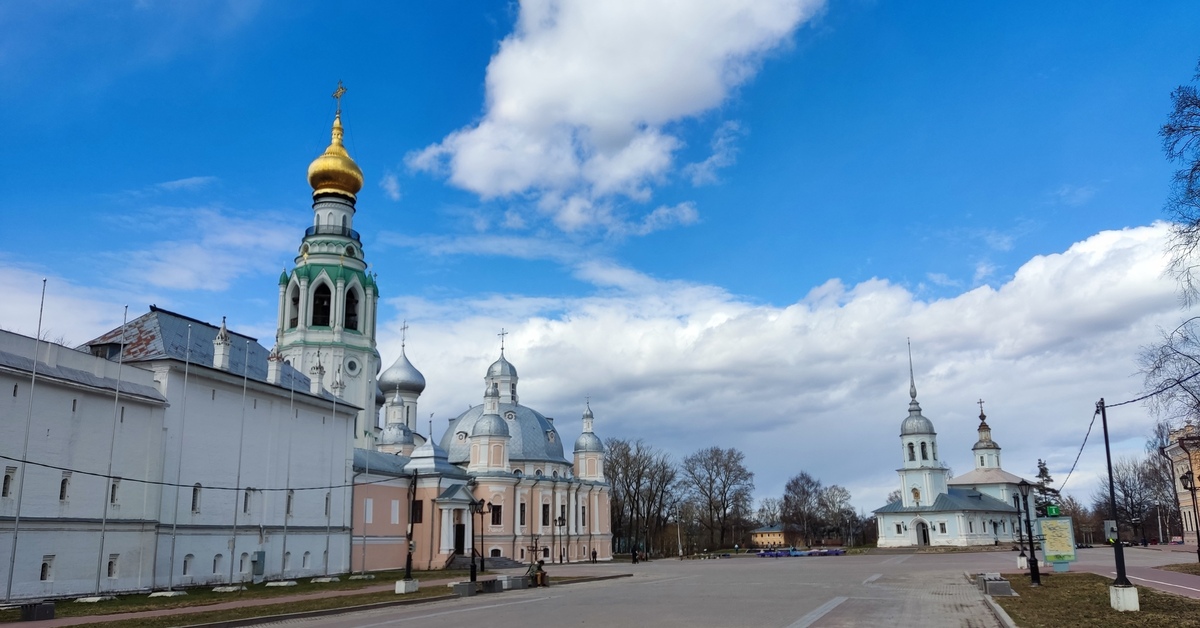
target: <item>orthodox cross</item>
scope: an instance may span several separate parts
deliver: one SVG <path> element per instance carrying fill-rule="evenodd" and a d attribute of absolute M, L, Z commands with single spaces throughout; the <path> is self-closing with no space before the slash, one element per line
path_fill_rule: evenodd
<path fill-rule="evenodd" d="M 344 87 L 341 80 L 339 80 L 337 89 L 333 92 L 332 97 L 337 100 L 337 114 L 341 115 L 340 114 L 340 105 L 341 99 L 347 91 Z"/>
<path fill-rule="evenodd" d="M 502 328 L 501 332 L 497 335 L 501 338 L 501 351 L 503 354 L 504 346 L 505 336 L 510 334 Z"/>
<path fill-rule="evenodd" d="M 405 346 L 406 340 L 406 332 L 409 327 L 405 319 L 402 324 L 401 330 L 402 332 L 402 350 Z"/>
<path fill-rule="evenodd" d="M 977 403 L 980 407 L 981 412 L 981 416 L 985 415 L 984 414 L 983 405 L 985 403 L 984 400 L 980 399 Z"/>

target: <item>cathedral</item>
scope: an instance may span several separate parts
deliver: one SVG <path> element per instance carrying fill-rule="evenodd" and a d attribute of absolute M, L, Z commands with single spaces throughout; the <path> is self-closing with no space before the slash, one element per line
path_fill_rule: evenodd
<path fill-rule="evenodd" d="M 5 581 L 4 601 L 156 590 L 175 594 L 188 587 L 217 584 L 236 591 L 242 583 L 402 568 L 409 559 L 418 569 L 441 569 L 474 556 L 527 562 L 611 559 L 610 486 L 604 478 L 604 450 L 590 405 L 582 407 L 579 436 L 568 459 L 554 420 L 519 402 L 517 371 L 503 351 L 485 373 L 482 401 L 451 421 L 442 436 L 419 434 L 417 404 L 427 382 L 404 352 L 385 370 L 376 346 L 378 286 L 367 264 L 361 237 L 353 226 L 363 173 L 344 147 L 340 86 L 329 146 L 307 168 L 312 194 L 312 223 L 304 232 L 291 270 L 279 276 L 276 336 L 272 348 L 231 329 L 157 307 L 75 349 L 0 330 L 0 384 L 7 392 L 0 403 L 0 455 L 5 469 L 0 494 L 0 575 Z"/>
<path fill-rule="evenodd" d="M 1023 479 L 1001 469 L 1000 447 L 993 439 L 981 405 L 978 430 L 979 439 L 972 449 L 974 470 L 952 479 L 948 468 L 938 456 L 937 435 L 932 422 L 922 414 L 910 365 L 910 399 L 908 415 L 902 422 L 900 432 L 902 466 L 897 471 L 900 477 L 900 499 L 876 510 L 878 547 L 974 546 L 1016 542 L 1021 532 L 1016 500 L 1020 500 L 1017 486 Z"/>

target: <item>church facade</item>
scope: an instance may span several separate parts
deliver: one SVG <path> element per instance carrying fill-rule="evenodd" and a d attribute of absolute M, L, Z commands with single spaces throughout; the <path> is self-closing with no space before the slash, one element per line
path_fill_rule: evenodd
<path fill-rule="evenodd" d="M 308 168 L 313 213 L 291 268 L 279 277 L 276 339 L 271 350 L 252 337 L 157 307 L 75 349 L 0 330 L 0 385 L 12 393 L 0 396 L 0 454 L 4 471 L 0 495 L 0 576 L 6 583 L 4 601 L 221 585 L 403 567 L 411 555 L 416 568 L 437 569 L 474 554 L 526 561 L 610 559 L 609 486 L 604 477 L 602 441 L 592 432 L 592 409 L 584 407 L 581 433 L 568 460 L 553 420 L 518 402 L 516 368 L 502 355 L 486 372 L 483 401 L 450 422 L 442 436 L 418 434 L 417 403 L 426 381 L 403 352 L 384 372 L 376 344 L 378 284 L 368 269 L 361 236 L 352 228 L 363 174 L 343 146 L 340 104 L 327 148 Z"/>
<path fill-rule="evenodd" d="M 1021 535 L 1021 526 L 1015 501 L 1020 499 L 1017 487 L 1022 479 L 1001 469 L 1000 446 L 994 442 L 981 405 L 979 438 L 972 450 L 975 469 L 952 479 L 948 467 L 938 456 L 937 435 L 931 420 L 923 416 L 910 368 L 910 400 L 908 416 L 901 423 L 900 437 L 902 466 L 897 470 L 900 480 L 900 499 L 875 510 L 879 547 L 976 546 L 1015 542 Z"/>

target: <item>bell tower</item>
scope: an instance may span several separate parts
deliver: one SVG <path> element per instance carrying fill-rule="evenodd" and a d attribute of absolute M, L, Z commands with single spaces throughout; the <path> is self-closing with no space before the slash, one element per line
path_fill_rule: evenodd
<path fill-rule="evenodd" d="M 340 82 L 333 96 L 338 102 L 329 145 L 308 167 L 308 181 L 313 190 L 313 223 L 306 230 L 290 273 L 286 271 L 280 276 L 276 350 L 287 363 L 314 380 L 311 392 L 328 391 L 350 404 L 363 408 L 356 423 L 355 447 L 370 446 L 366 434 L 376 427 L 378 386 L 376 379 L 381 363 L 376 347 L 376 317 L 378 293 L 373 276 L 368 272 L 360 236 L 353 228 L 357 194 L 363 186 L 363 173 L 344 147 L 340 102 L 346 91 Z"/>

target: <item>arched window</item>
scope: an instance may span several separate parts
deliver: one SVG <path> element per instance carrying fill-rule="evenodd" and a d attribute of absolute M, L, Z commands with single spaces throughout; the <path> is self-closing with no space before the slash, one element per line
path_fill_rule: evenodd
<path fill-rule="evenodd" d="M 293 329 L 298 326 L 300 302 L 299 290 L 299 286 L 292 286 L 290 291 L 289 302 L 288 329 Z"/>
<path fill-rule="evenodd" d="M 928 456 L 927 445 L 924 441 L 920 443 L 921 457 L 922 460 L 928 460 Z"/>
<path fill-rule="evenodd" d="M 915 461 L 915 448 L 914 444 L 910 443 L 908 445 L 908 461 Z"/>
<path fill-rule="evenodd" d="M 306 569 L 310 568 L 311 552 L 305 551 L 302 557 L 302 568 Z"/>
<path fill-rule="evenodd" d="M 217 554 L 214 556 L 213 563 L 212 572 L 215 574 L 220 573 L 222 564 L 222 554 Z"/>
<path fill-rule="evenodd" d="M 201 484 L 197 483 L 193 487 L 191 503 L 191 511 L 194 513 L 199 513 L 200 511 Z"/>
<path fill-rule="evenodd" d="M 107 564 L 107 578 L 115 578 L 117 574 L 117 562 L 116 558 L 110 557 Z"/>
<path fill-rule="evenodd" d="M 311 322 L 312 326 L 322 326 L 326 327 L 330 326 L 331 310 L 331 305 L 332 301 L 330 288 L 325 284 L 321 284 L 315 289 L 313 294 Z"/>
<path fill-rule="evenodd" d="M 285 552 L 283 558 L 283 570 L 285 571 L 290 568 L 290 562 L 291 552 Z"/>
<path fill-rule="evenodd" d="M 359 298 L 355 289 L 352 288 L 347 291 L 346 298 L 344 320 L 343 325 L 345 329 L 359 331 L 359 317 L 358 312 L 359 302 Z"/>
<path fill-rule="evenodd" d="M 0 496 L 5 497 L 10 496 L 11 488 L 12 475 L 6 473 L 3 477 L 3 484 L 1 489 L 0 487 Z"/>
<path fill-rule="evenodd" d="M 40 575 L 40 581 L 47 581 L 51 580 L 51 560 L 46 560 L 41 564 Z"/>
<path fill-rule="evenodd" d="M 69 492 L 69 484 L 70 480 L 69 477 L 63 477 L 60 483 L 59 501 L 63 501 L 67 500 Z"/>
<path fill-rule="evenodd" d="M 348 216 L 344 215 L 341 218 L 341 225 L 343 229 L 346 229 L 348 225 L 347 224 L 347 217 Z"/>
<path fill-rule="evenodd" d="M 186 554 L 184 558 L 183 563 L 183 570 L 182 575 L 191 575 L 192 571 L 192 567 L 194 559 L 194 555 L 190 554 Z"/>
<path fill-rule="evenodd" d="M 240 557 L 240 563 L 239 568 L 240 572 L 244 574 L 249 572 L 249 557 L 248 553 L 242 553 Z"/>
<path fill-rule="evenodd" d="M 984 457 L 982 456 L 981 455 L 979 460 L 980 466 L 982 466 L 985 464 L 984 461 Z"/>
<path fill-rule="evenodd" d="M 919 502 L 921 494 L 919 489 L 914 487 L 911 490 L 912 497 L 914 502 Z"/>
<path fill-rule="evenodd" d="M 327 215 L 327 224 L 331 226 L 335 225 L 333 212 L 329 212 Z"/>
<path fill-rule="evenodd" d="M 286 505 L 286 512 L 285 510 L 287 516 L 292 516 L 293 512 L 294 498 L 294 490 L 288 490 L 287 494 Z"/>

